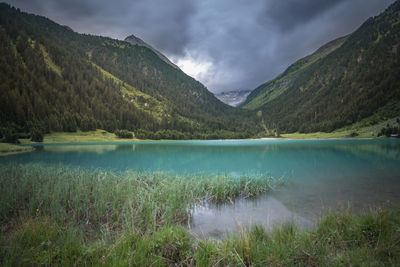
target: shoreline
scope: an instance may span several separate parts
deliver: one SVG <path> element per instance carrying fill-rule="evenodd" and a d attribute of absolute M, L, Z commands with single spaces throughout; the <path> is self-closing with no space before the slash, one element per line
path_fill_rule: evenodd
<path fill-rule="evenodd" d="M 13 155 L 15 154 L 26 153 L 34 151 L 34 149 L 33 147 L 25 146 L 27 147 L 16 144 L 2 143 L 0 143 L 0 157 L 3 156 Z"/>
<path fill-rule="evenodd" d="M 266 137 L 242 139 L 213 139 L 209 140 L 197 139 L 180 140 L 164 139 L 160 140 L 150 139 L 139 139 L 135 138 L 129 139 L 118 138 L 113 134 L 100 129 L 96 129 L 98 130 L 86 132 L 78 131 L 73 133 L 61 132 L 46 134 L 43 142 L 33 142 L 28 139 L 20 139 L 21 144 L 16 144 L 0 143 L 2 146 L 0 150 L 0 156 L 4 156 L 31 152 L 35 150 L 33 147 L 37 146 L 56 145 L 70 145 L 74 144 L 81 145 L 94 145 L 98 143 L 107 144 L 125 144 L 147 142 L 159 142 L 192 141 L 255 141 L 259 140 L 270 141 L 297 140 L 343 140 L 347 139 L 352 140 L 358 140 L 387 139 L 384 137 L 366 136 L 362 135 L 354 137 L 346 136 L 345 132 L 335 133 L 324 133 L 320 132 L 303 134 L 299 133 L 283 134 L 279 137 Z"/>
<path fill-rule="evenodd" d="M 17 149 L 19 148 L 23 148 L 39 146 L 66 145 L 86 145 L 107 144 L 112 145 L 127 144 L 147 142 L 169 142 L 202 141 L 272 141 L 295 140 L 302 140 L 306 141 L 315 140 L 374 140 L 383 139 L 376 137 L 318 137 L 304 138 L 282 137 L 264 137 L 260 138 L 238 139 L 209 139 L 205 140 L 201 139 L 185 139 L 181 140 L 169 139 L 162 139 L 158 140 L 154 139 L 135 139 L 135 138 L 127 140 L 127 139 L 111 141 L 112 140 L 76 140 L 78 139 L 70 140 L 43 142 L 33 142 L 22 139 L 21 144 L 2 143 L 10 147 L 12 146 L 11 150 L 0 151 L 0 156 L 8 155 L 13 154 L 25 153 L 34 151 L 34 149 Z M 387 138 L 390 139 L 397 139 L 395 138 Z"/>

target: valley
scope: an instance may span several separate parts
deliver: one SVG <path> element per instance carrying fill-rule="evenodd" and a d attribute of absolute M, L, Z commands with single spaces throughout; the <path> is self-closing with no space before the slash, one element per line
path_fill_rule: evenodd
<path fill-rule="evenodd" d="M 344 266 L 400 266 L 400 2 L 382 0 L 366 0 L 361 7 L 357 1 L 252 1 L 245 4 L 238 1 L 170 1 L 167 6 L 156 1 L 98 2 L 53 1 L 43 0 L 0 4 L 0 266 Z"/>

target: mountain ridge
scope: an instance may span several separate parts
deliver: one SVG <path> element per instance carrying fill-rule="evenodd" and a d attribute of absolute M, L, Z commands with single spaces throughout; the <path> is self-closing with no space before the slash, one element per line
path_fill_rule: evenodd
<path fill-rule="evenodd" d="M 400 71 L 400 60 L 397 48 L 400 43 L 400 1 L 398 0 L 379 15 L 368 19 L 355 31 L 343 39 L 339 39 L 336 48 L 309 64 L 305 65 L 301 63 L 313 54 L 298 61 L 292 65 L 282 74 L 276 78 L 261 85 L 252 92 L 241 106 L 243 108 L 256 111 L 262 116 L 267 128 L 274 129 L 279 129 L 283 132 L 315 132 L 320 131 L 329 132 L 371 116 L 377 117 L 381 120 L 398 116 L 400 112 L 400 80 L 397 75 Z M 316 55 L 321 54 L 317 49 Z"/>
<path fill-rule="evenodd" d="M 326 56 L 341 46 L 348 36 L 348 35 L 341 37 L 337 38 L 323 45 L 316 50 L 312 53 L 298 60 L 294 63 L 289 66 L 284 72 L 280 74 L 275 78 L 255 88 L 246 100 L 239 105 L 253 108 L 259 107 L 262 105 L 259 103 L 252 106 L 250 103 L 252 99 L 263 90 L 272 92 L 273 91 L 274 95 L 269 97 L 267 101 L 269 101 L 276 97 L 288 88 L 287 87 L 286 84 L 282 91 L 278 92 L 274 91 L 275 88 L 268 88 L 274 85 L 276 81 L 287 78 L 288 74 L 294 74 L 300 71 L 305 67 Z"/>
<path fill-rule="evenodd" d="M 161 59 L 171 66 L 177 69 L 181 69 L 180 68 L 170 61 L 167 57 L 147 43 L 138 37 L 132 34 L 123 40 L 133 45 L 143 46 L 148 48 L 158 55 Z"/>

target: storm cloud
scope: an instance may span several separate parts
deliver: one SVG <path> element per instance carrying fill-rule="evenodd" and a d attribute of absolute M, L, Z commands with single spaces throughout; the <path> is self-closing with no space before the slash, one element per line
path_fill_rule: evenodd
<path fill-rule="evenodd" d="M 395 0 L 251 0 L 204 0 L 200 1 L 188 0 L 120 0 L 116 1 L 100 0 L 15 0 L 8 3 L 27 12 L 43 15 L 61 24 L 69 26 L 78 32 L 100 35 L 120 39 L 132 34 L 136 35 L 166 55 L 184 71 L 206 85 L 211 92 L 218 92 L 245 89 L 253 89 L 262 83 L 275 77 L 296 60 L 309 54 L 327 42 L 352 32 L 358 28 L 368 17 L 378 15 Z"/>
<path fill-rule="evenodd" d="M 296 27 L 303 24 L 308 22 L 320 16 L 325 12 L 330 10 L 345 0 L 326 0 L 322 1 L 308 0 L 287 0 L 283 1 L 279 0 L 270 0 L 265 6 L 265 10 L 261 13 L 259 18 L 261 22 L 267 25 L 271 25 L 284 33 L 292 30 Z"/>

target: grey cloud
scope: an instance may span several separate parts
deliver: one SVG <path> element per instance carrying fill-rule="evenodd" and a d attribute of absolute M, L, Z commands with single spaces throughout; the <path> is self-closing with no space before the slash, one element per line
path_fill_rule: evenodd
<path fill-rule="evenodd" d="M 78 19 L 86 17 L 91 17 L 96 16 L 99 12 L 100 11 L 99 6 L 96 5 L 96 1 L 88 1 L 74 0 L 62 1 L 52 0 L 49 7 L 50 8 L 54 10 L 58 13 L 63 14 L 64 17 L 70 19 Z"/>
<path fill-rule="evenodd" d="M 90 1 L 70 0 L 68 1 L 46 0 L 48 1 L 40 0 L 33 0 L 29 1 L 25 0 L 12 0 L 10 4 L 36 13 L 50 17 L 53 15 L 56 17 L 62 17 L 68 20 L 73 20 L 77 19 L 80 20 L 85 17 L 94 17 L 101 7 L 95 5 L 96 2 Z"/>
<path fill-rule="evenodd" d="M 242 2 L 226 3 L 225 10 L 216 13 L 221 6 L 215 5 L 207 8 L 213 8 L 213 12 L 207 12 L 203 8 L 201 13 L 202 21 L 194 24 L 209 30 L 196 37 L 191 45 L 201 49 L 204 54 L 212 58 L 215 65 L 210 74 L 215 78 L 207 82 L 208 87 L 215 92 L 243 89 L 253 89 L 262 83 L 275 77 L 296 60 L 311 53 L 324 44 L 334 39 L 352 32 L 364 21 L 369 17 L 378 14 L 394 0 L 310 1 L 312 0 L 300 1 L 292 0 L 288 2 L 273 0 L 268 2 L 262 1 L 252 1 L 251 4 Z M 266 7 L 270 8 L 270 12 L 275 11 L 274 16 L 270 15 L 268 25 L 261 23 L 259 19 L 261 14 L 265 14 Z M 219 77 L 230 77 L 225 79 Z"/>
<path fill-rule="evenodd" d="M 44 10 L 44 5 L 43 1 L 39 0 L 25 1 L 27 0 L 13 0 L 8 3 L 11 5 L 19 8 L 23 11 L 25 11 L 33 13 L 42 15 Z"/>
<path fill-rule="evenodd" d="M 267 26 L 273 27 L 277 30 L 285 32 L 289 31 L 296 27 L 300 26 L 304 23 L 311 21 L 325 12 L 346 0 L 284 0 L 286 1 L 278 0 L 271 0 L 266 3 L 263 11 L 258 18 L 260 22 Z"/>
<path fill-rule="evenodd" d="M 193 4 L 189 1 L 182 0 L 174 1 L 163 1 L 165 0 L 149 1 L 144 0 L 133 2 L 132 9 L 132 13 L 128 15 L 128 19 L 133 27 L 138 29 L 138 33 L 145 41 L 149 42 L 158 49 L 165 51 L 170 54 L 175 55 L 183 55 L 185 46 L 187 45 L 190 40 L 190 33 L 187 31 L 190 23 L 190 18 L 195 12 Z"/>
<path fill-rule="evenodd" d="M 190 55 L 197 60 L 211 62 L 212 66 L 209 71 L 198 76 L 199 80 L 204 83 L 212 93 L 240 89 L 253 89 L 262 83 L 275 77 L 296 60 L 309 54 L 327 42 L 336 38 L 352 32 L 369 17 L 377 15 L 395 0 L 222 0 L 168 0 L 121 0 L 117 1 L 101 0 L 14 0 L 9 3 L 24 10 L 46 16 L 61 24 L 67 25 L 79 32 L 90 33 L 122 39 L 131 34 L 135 34 L 169 57 L 177 59 Z"/>

